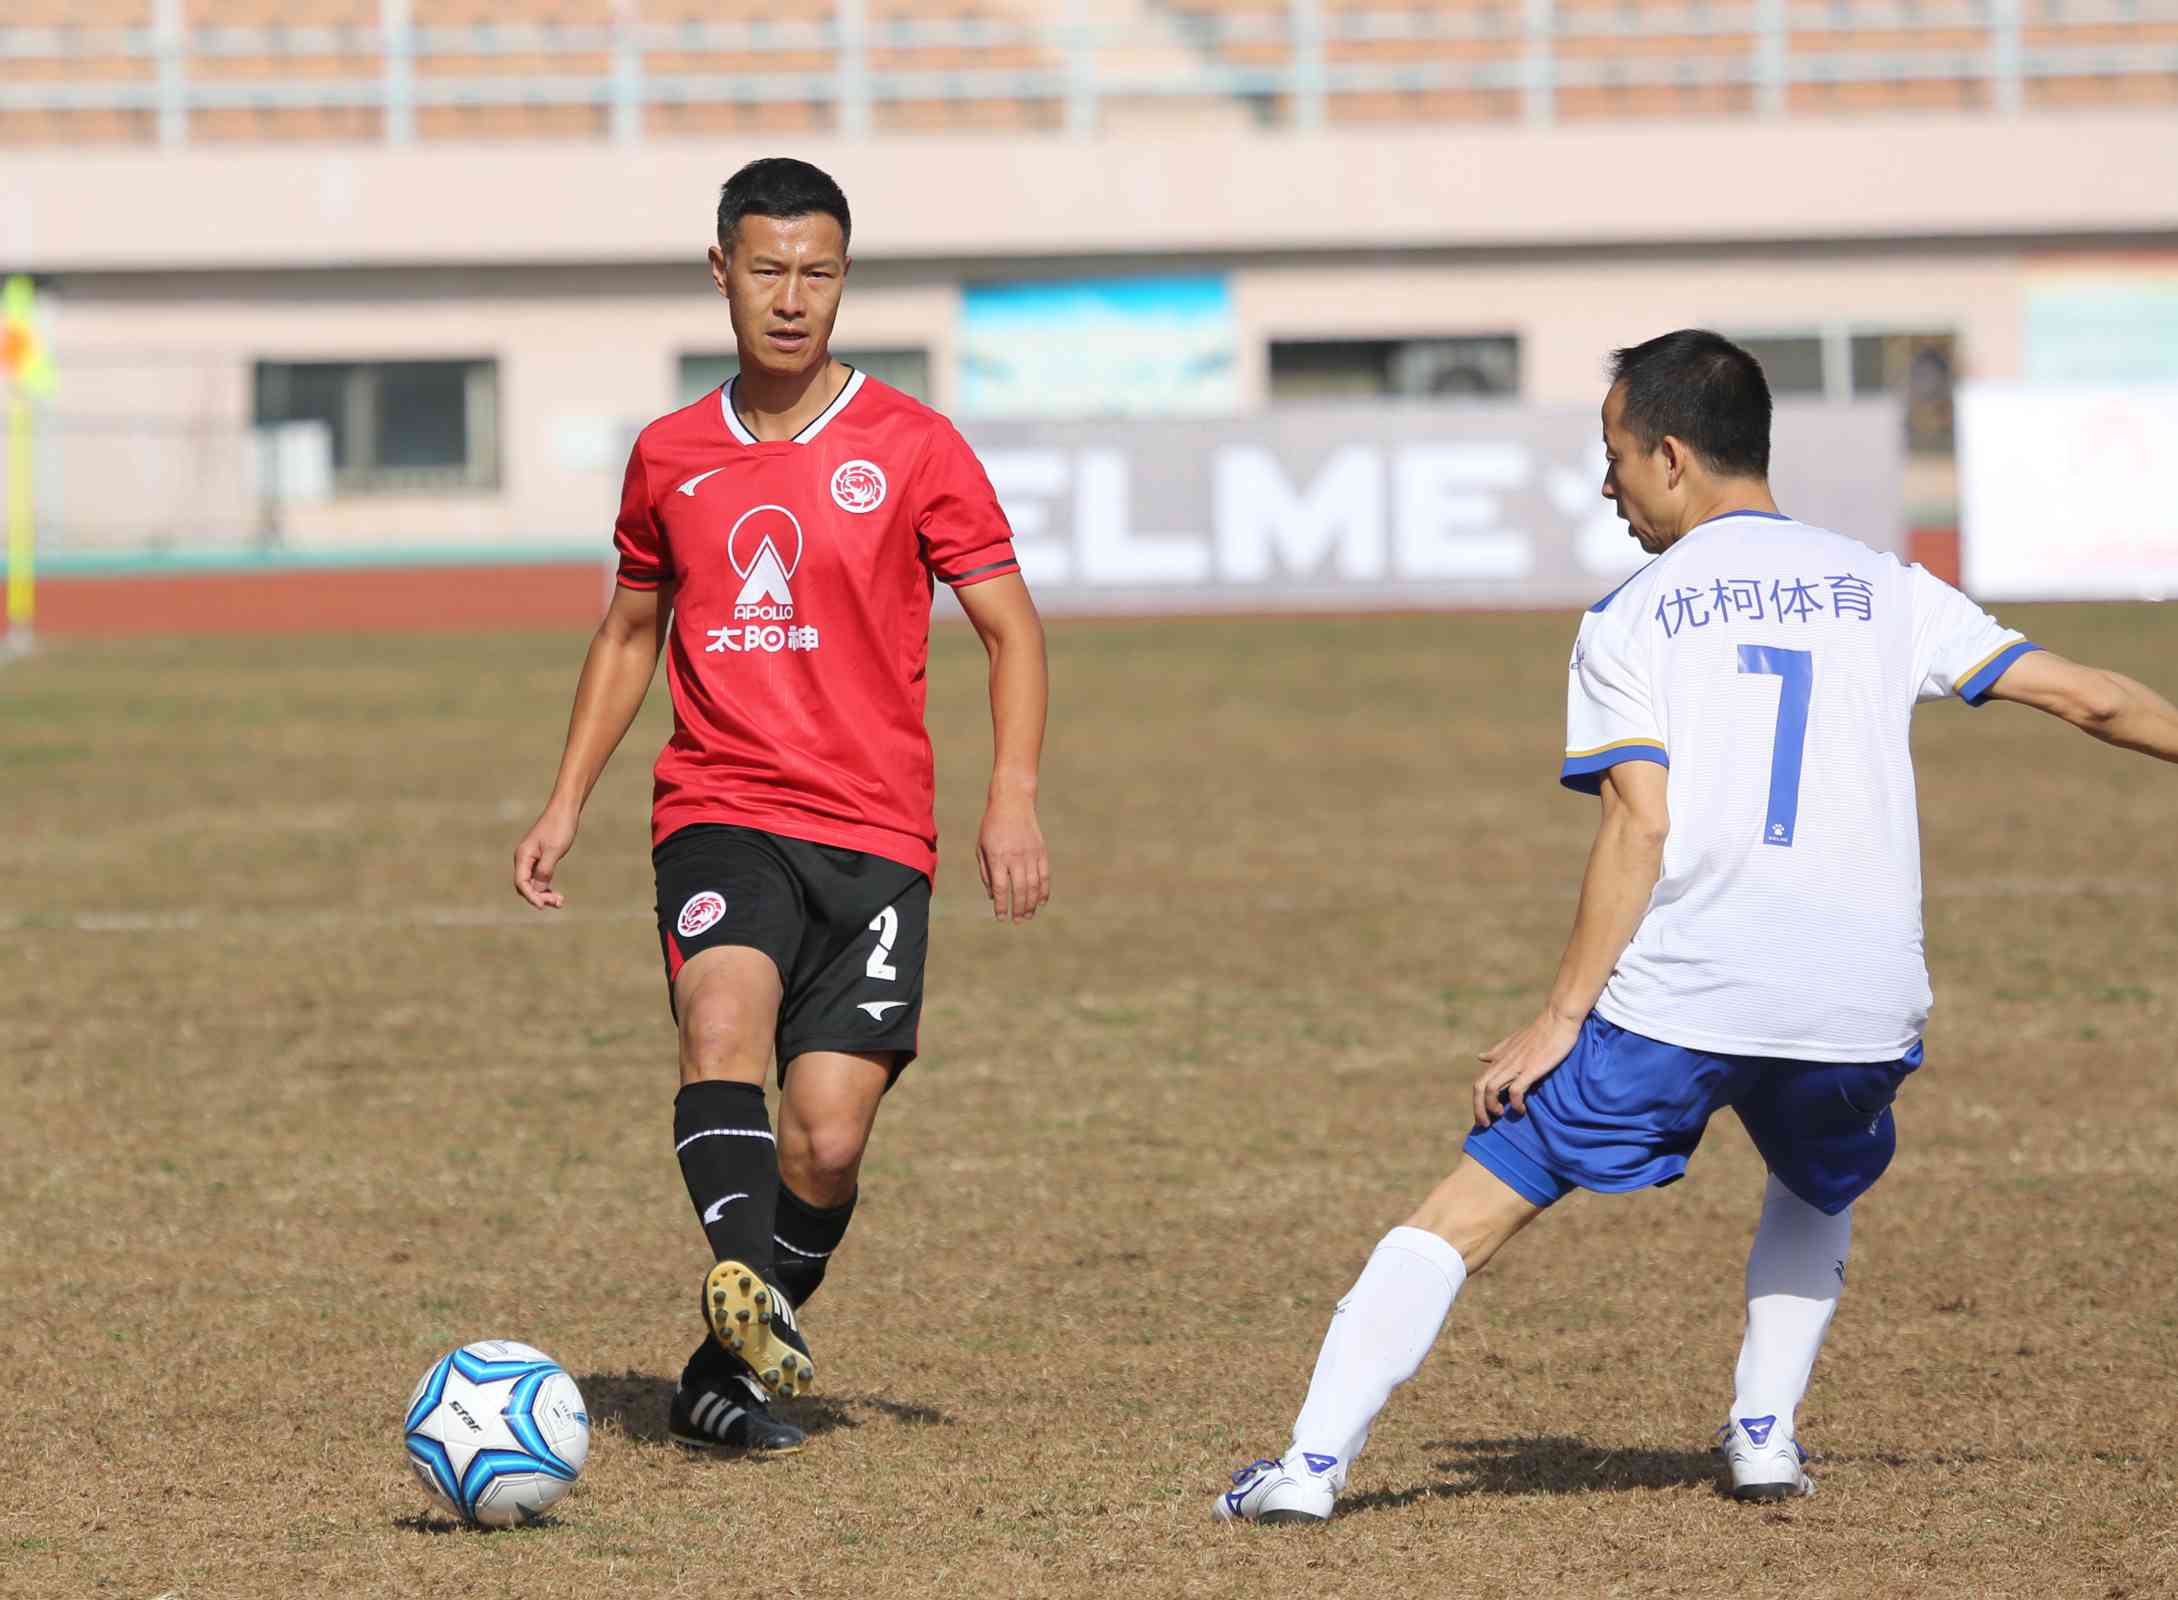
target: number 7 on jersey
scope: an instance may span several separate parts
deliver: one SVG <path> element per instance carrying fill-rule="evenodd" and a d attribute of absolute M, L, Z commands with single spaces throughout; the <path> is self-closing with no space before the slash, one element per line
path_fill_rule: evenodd
<path fill-rule="evenodd" d="M 1781 679 L 1772 754 L 1768 809 L 1762 837 L 1765 844 L 1790 847 L 1794 841 L 1801 774 L 1813 677 L 1813 660 L 1811 651 L 1742 644 L 1738 648 L 1738 671 L 1743 674 L 1775 675 Z"/>

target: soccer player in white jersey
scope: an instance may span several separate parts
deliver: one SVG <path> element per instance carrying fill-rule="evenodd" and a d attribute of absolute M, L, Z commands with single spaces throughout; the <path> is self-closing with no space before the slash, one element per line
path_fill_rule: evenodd
<path fill-rule="evenodd" d="M 1923 960 L 1917 815 L 1907 724 L 1921 699 L 2012 700 L 2053 714 L 2107 742 L 2178 762 L 2178 709 L 2136 682 L 2044 653 L 1928 572 L 1781 512 L 1767 486 L 1771 400 L 1758 362 L 1717 334 L 1685 329 L 1615 353 L 1602 419 L 1609 463 L 1603 489 L 1653 562 L 1584 616 L 1571 660 L 1564 785 L 1602 798 L 1572 934 L 1541 1014 L 1483 1055 L 1463 1161 L 1377 1249 L 1334 1315 L 1287 1451 L 1243 1468 L 1213 1508 L 1221 1519 L 1312 1523 L 1326 1518 L 1389 1393 L 1418 1370 L 1467 1276 L 1571 1188 L 1616 1192 L 1678 1181 L 1712 1114 L 1732 1107 L 1770 1169 L 1746 1277 L 1749 1310 L 1723 1444 L 1735 1498 L 1766 1501 L 1811 1492 L 1794 1418 L 1843 1285 L 1854 1201 L 1885 1171 L 1896 1145 L 1892 1098 L 1918 1064 L 1930 996 Z"/>

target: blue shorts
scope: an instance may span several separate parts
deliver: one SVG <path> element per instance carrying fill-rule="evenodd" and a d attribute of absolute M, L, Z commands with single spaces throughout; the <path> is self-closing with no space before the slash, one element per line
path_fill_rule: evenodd
<path fill-rule="evenodd" d="M 1466 1153 L 1536 1205 L 1548 1206 L 1576 1187 L 1607 1193 L 1677 1182 L 1714 1112 L 1734 1108 L 1768 1167 L 1795 1195 L 1831 1215 L 1841 1211 L 1883 1175 L 1896 1149 L 1892 1102 L 1902 1081 L 1923 1062 L 1919 1041 L 1895 1062 L 1833 1063 L 1710 1053 L 1657 1041 L 1590 1014 L 1570 1056 L 1525 1094 L 1525 1114 L 1508 1113 L 1467 1135 Z"/>

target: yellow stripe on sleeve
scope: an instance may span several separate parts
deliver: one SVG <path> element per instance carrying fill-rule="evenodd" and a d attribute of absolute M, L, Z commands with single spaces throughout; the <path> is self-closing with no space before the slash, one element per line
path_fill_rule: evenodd
<path fill-rule="evenodd" d="M 1966 671 L 1957 675 L 1954 681 L 1955 689 L 1968 683 L 2006 651 L 2025 641 L 2021 637 L 2007 640 Z"/>
<path fill-rule="evenodd" d="M 1650 739 L 1633 738 L 1616 741 L 1586 750 L 1568 750 L 1565 754 L 1565 760 L 1585 759 L 1615 750 L 1627 748 L 1645 748 L 1666 751 L 1662 742 Z"/>

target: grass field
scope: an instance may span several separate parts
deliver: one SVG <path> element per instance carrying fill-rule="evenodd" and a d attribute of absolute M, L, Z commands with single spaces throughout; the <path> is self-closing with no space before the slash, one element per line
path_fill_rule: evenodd
<path fill-rule="evenodd" d="M 1594 806 L 1554 787 L 1570 618 L 1059 625 L 1045 806 L 1058 898 L 1031 929 L 999 928 L 980 907 L 969 853 L 987 743 L 974 639 L 941 631 L 932 678 L 945 838 L 922 1059 L 881 1119 L 856 1228 L 806 1318 L 824 1378 L 803 1456 L 769 1464 L 683 1458 L 661 1435 L 706 1256 L 671 1155 L 672 1040 L 648 906 L 647 765 L 665 726 L 662 690 L 594 801 L 555 918 L 519 906 L 505 864 L 548 784 L 582 642 L 564 635 L 74 645 L 0 670 L 0 1389 L 14 1454 L 0 1499 L 0 1592 L 9 1596 L 1216 1595 L 2154 1596 L 2178 1590 L 2178 775 L 2011 708 L 1928 707 L 1919 728 L 1936 1021 L 1901 1108 L 1901 1158 L 1859 1213 L 1853 1279 L 1802 1419 L 1822 1493 L 1786 1509 L 1741 1508 L 1717 1495 L 1707 1442 L 1727 1403 L 1761 1168 L 1729 1117 L 1673 1190 L 1567 1201 L 1467 1289 L 1439 1351 L 1385 1417 L 1342 1517 L 1315 1533 L 1213 1527 L 1208 1503 L 1232 1466 L 1282 1446 L 1327 1316 L 1368 1250 L 1454 1157 L 1473 1053 L 1531 1012 L 1566 928 Z M 428 1518 L 396 1439 L 409 1386 L 444 1347 L 487 1335 L 539 1343 L 577 1375 L 598 1425 L 588 1472 L 552 1523 L 479 1535 Z M 2015 617 L 2051 646 L 2178 689 L 2178 611 L 2041 607 Z"/>

